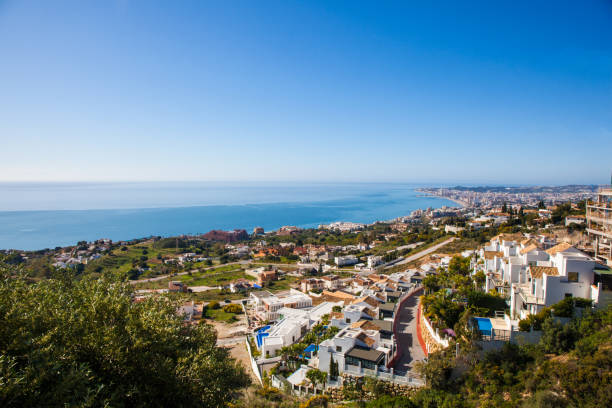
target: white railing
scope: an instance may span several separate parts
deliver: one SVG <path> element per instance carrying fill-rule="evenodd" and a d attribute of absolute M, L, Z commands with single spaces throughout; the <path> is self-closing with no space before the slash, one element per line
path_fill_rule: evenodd
<path fill-rule="evenodd" d="M 250 357 L 251 367 L 256 377 L 259 381 L 262 386 L 264 384 L 263 383 L 257 362 L 253 357 L 252 354 L 251 346 L 249 342 L 249 336 L 247 336 L 246 339 L 246 345 L 249 356 Z"/>
<path fill-rule="evenodd" d="M 422 312 L 421 316 L 424 323 L 429 333 L 436 343 L 437 343 L 444 348 L 448 347 L 449 345 L 449 340 L 446 338 L 441 338 L 443 337 L 439 334 L 439 330 L 432 327 L 429 321 Z M 428 352 L 430 351 L 429 349 Z"/>
<path fill-rule="evenodd" d="M 374 370 L 347 364 L 344 369 L 344 373 L 357 376 L 367 376 L 399 384 L 407 384 L 417 386 L 421 386 L 425 385 L 423 380 L 415 373 L 409 371 L 405 373 L 396 373 L 391 370 L 387 372 L 387 371 Z"/>

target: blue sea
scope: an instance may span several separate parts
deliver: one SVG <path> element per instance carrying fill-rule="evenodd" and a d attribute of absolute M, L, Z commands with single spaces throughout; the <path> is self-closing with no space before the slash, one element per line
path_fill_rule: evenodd
<path fill-rule="evenodd" d="M 266 231 L 276 229 L 284 225 L 311 227 L 336 221 L 349 221 L 367 223 L 409 215 L 414 209 L 458 205 L 445 199 L 421 196 L 415 189 L 418 185 L 374 183 L 226 183 L 180 182 L 150 183 L 0 183 L 0 248 L 31 250 L 71 245 L 83 240 L 91 241 L 101 238 L 124 240 L 155 235 L 168 236 L 203 233 L 213 229 L 228 229 L 243 228 L 250 232 L 256 226 L 264 227 Z"/>

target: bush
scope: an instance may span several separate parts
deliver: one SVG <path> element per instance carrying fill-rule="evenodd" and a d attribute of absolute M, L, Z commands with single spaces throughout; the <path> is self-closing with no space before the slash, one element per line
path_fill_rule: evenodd
<path fill-rule="evenodd" d="M 207 308 L 214 310 L 220 308 L 220 305 L 218 301 L 210 301 L 212 302 L 208 303 Z"/>
<path fill-rule="evenodd" d="M 307 401 L 303 402 L 305 403 L 300 404 L 300 408 L 326 407 L 328 406 L 329 402 L 329 397 L 326 395 L 318 395 L 310 397 Z"/>
<path fill-rule="evenodd" d="M 568 297 L 559 302 L 552 306 L 553 311 L 555 316 L 569 318 L 573 317 L 574 311 L 574 300 L 572 297 Z"/>
<path fill-rule="evenodd" d="M 545 308 L 536 314 L 531 314 L 526 318 L 519 321 L 519 331 L 529 331 L 532 326 L 534 330 L 541 330 L 543 324 L 545 320 L 551 316 L 551 308 Z"/>
<path fill-rule="evenodd" d="M 228 304 L 223 306 L 223 311 L 227 313 L 233 313 L 238 314 L 242 313 L 242 308 L 240 305 L 236 304 Z"/>
<path fill-rule="evenodd" d="M 502 311 L 506 309 L 507 305 L 505 299 L 500 296 L 495 294 L 485 293 L 477 291 L 471 291 L 468 295 L 468 305 L 481 309 L 489 316 L 493 316 L 495 311 Z"/>
<path fill-rule="evenodd" d="M 594 302 L 590 299 L 588 299 L 577 297 L 575 298 L 574 299 L 574 306 L 578 308 L 585 308 L 592 307 L 592 302 Z"/>
<path fill-rule="evenodd" d="M 547 319 L 542 326 L 543 332 L 540 343 L 546 353 L 553 353 L 558 354 L 569 351 L 573 348 L 577 338 L 577 334 L 572 323 L 564 325 L 552 319 Z"/>
<path fill-rule="evenodd" d="M 128 283 L 106 276 L 76 280 L 70 273 L 58 274 L 53 278 L 33 283 L 15 276 L 15 272 L 0 265 L 0 384 L 0 407 L 60 406 L 65 407 L 94 407 L 98 406 L 137 407 L 151 406 L 210 407 L 225 406 L 229 401 L 233 391 L 250 383 L 246 372 L 229 354 L 228 350 L 216 346 L 217 337 L 209 325 L 186 326 L 182 317 L 176 313 L 178 303 L 159 297 L 136 303 L 132 301 L 133 287 Z"/>
<path fill-rule="evenodd" d="M 374 400 L 367 403 L 366 407 L 369 408 L 413 408 L 417 406 L 407 397 L 403 396 L 394 396 L 386 395 Z"/>

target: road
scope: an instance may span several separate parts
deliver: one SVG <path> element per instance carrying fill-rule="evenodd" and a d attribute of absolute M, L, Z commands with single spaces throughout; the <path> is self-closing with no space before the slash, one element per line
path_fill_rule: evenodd
<path fill-rule="evenodd" d="M 425 355 L 418 341 L 416 321 L 417 317 L 418 301 L 419 297 L 415 294 L 406 300 L 402 305 L 399 311 L 399 321 L 397 331 L 397 337 L 398 347 L 402 352 L 402 356 L 396 364 L 395 369 L 399 371 L 410 371 L 413 367 L 413 363 L 423 359 Z"/>
<path fill-rule="evenodd" d="M 440 248 L 448 244 L 456 239 L 454 236 L 440 243 L 405 258 L 401 261 L 394 264 L 394 266 L 402 265 L 411 262 L 420 258 L 436 251 Z"/>
<path fill-rule="evenodd" d="M 401 246 L 398 247 L 387 251 L 387 253 L 392 253 L 397 251 L 401 251 L 407 249 L 412 249 L 416 248 L 424 243 L 425 242 L 416 242 L 418 243 L 409 244 Z"/>

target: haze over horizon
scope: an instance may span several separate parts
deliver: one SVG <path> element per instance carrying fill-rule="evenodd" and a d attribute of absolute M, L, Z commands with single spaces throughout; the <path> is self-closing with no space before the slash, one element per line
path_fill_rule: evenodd
<path fill-rule="evenodd" d="M 306 2 L 284 1 L 219 3 L 190 1 L 29 2 L 0 1 L 0 137 L 3 153 L 0 163 L 0 181 L 157 181 L 324 182 L 401 182 L 431 184 L 528 185 L 608 184 L 612 144 L 612 4 L 606 1 L 568 2 L 484 2 L 407 5 L 400 2 Z"/>

